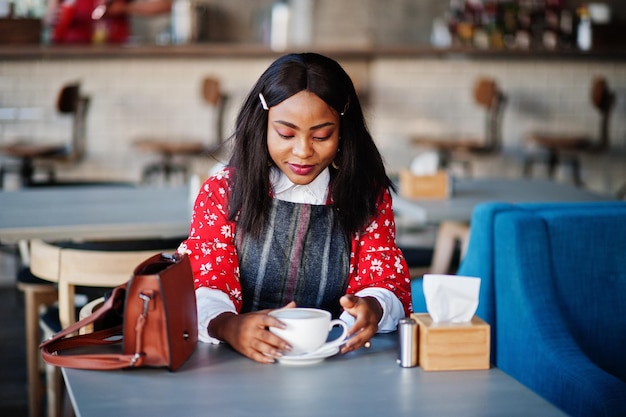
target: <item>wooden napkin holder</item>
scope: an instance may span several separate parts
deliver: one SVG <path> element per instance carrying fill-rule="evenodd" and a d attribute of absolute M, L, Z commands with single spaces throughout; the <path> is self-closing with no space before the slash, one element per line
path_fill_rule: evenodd
<path fill-rule="evenodd" d="M 417 198 L 440 199 L 449 197 L 450 193 L 449 174 L 444 171 L 439 171 L 432 175 L 415 175 L 405 168 L 399 172 L 399 192 L 401 196 L 408 198 Z"/>
<path fill-rule="evenodd" d="M 475 315 L 469 323 L 434 323 L 429 314 L 425 313 L 414 313 L 410 316 L 418 322 L 418 357 L 419 365 L 426 371 L 465 370 L 484 370 L 490 368 L 490 325 Z"/>

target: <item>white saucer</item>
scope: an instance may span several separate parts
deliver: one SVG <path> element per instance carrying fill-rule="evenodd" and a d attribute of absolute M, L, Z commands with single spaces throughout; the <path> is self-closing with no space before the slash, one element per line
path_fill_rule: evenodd
<path fill-rule="evenodd" d="M 326 358 L 334 355 L 338 353 L 340 348 L 336 346 L 335 348 L 322 350 L 322 351 L 299 355 L 295 355 L 291 356 L 286 355 L 280 358 L 277 358 L 277 361 L 283 364 L 288 365 L 308 365 L 318 363 L 322 361 Z"/>

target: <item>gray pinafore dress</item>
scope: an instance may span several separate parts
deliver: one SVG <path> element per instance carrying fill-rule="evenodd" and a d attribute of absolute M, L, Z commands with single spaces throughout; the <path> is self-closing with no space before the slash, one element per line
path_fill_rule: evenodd
<path fill-rule="evenodd" d="M 259 238 L 255 238 L 238 233 L 235 240 L 238 252 L 243 304 L 241 313 L 260 310 L 279 308 L 291 301 L 295 301 L 298 307 L 314 307 L 329 311 L 334 317 L 338 317 L 341 311 L 338 299 L 344 295 L 347 287 L 349 267 L 349 245 L 331 206 L 294 203 L 273 199 L 270 215 Z"/>

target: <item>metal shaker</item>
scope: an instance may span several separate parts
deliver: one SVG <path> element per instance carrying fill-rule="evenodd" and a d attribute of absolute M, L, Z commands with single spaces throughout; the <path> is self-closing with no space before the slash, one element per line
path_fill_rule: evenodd
<path fill-rule="evenodd" d="M 418 362 L 417 341 L 417 332 L 418 326 L 416 320 L 408 317 L 399 320 L 398 324 L 399 346 L 399 357 L 397 361 L 401 367 L 416 367 Z"/>

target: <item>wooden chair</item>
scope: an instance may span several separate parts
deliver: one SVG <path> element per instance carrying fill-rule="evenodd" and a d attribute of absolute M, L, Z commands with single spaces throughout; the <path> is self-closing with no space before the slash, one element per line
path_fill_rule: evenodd
<path fill-rule="evenodd" d="M 105 297 L 99 297 L 89 302 L 83 306 L 80 310 L 78 319 L 79 321 L 91 315 L 92 314 L 105 303 Z M 94 329 L 94 323 L 83 327 L 79 330 L 79 334 L 86 334 L 93 333 Z"/>
<path fill-rule="evenodd" d="M 444 221 L 439 225 L 435 245 L 432 261 L 429 273 L 434 274 L 453 274 L 456 272 L 453 260 L 455 256 L 455 252 L 458 251 L 459 261 L 465 256 L 470 229 L 468 224 L 459 222 L 449 221 Z"/>
<path fill-rule="evenodd" d="M 54 302 L 58 292 L 58 314 L 61 328 L 65 328 L 76 321 L 76 310 L 75 299 L 77 287 L 115 287 L 129 280 L 136 265 L 157 252 L 172 252 L 176 250 L 178 239 L 165 240 L 73 243 L 69 242 L 55 244 L 37 240 L 30 241 L 30 271 L 36 276 L 56 284 L 55 293 L 47 295 L 46 303 Z M 29 395 L 34 397 L 31 403 L 35 406 L 40 403 L 41 388 L 38 371 L 39 357 L 37 330 L 34 330 L 32 337 L 27 337 L 27 359 Z M 46 365 L 46 374 L 48 417 L 61 416 L 61 381 L 59 369 L 55 367 Z M 37 307 L 27 306 L 27 329 L 36 329 L 40 322 Z M 31 415 L 36 415 L 34 411 Z"/>
<path fill-rule="evenodd" d="M 57 299 L 58 295 L 55 284 L 47 281 L 30 279 L 32 275 L 25 269 L 18 273 L 17 288 L 24 294 L 25 306 L 26 357 L 27 369 L 28 393 L 28 405 L 29 417 L 40 417 L 43 392 L 43 387 L 40 380 L 40 357 L 38 346 L 41 340 L 39 324 L 39 310 L 53 304 Z M 26 279 L 21 279 L 23 275 Z"/>
<path fill-rule="evenodd" d="M 439 138 L 415 137 L 410 140 L 415 145 L 436 150 L 439 155 L 441 169 L 448 169 L 454 164 L 461 164 L 465 172 L 471 174 L 471 164 L 470 159 L 471 155 L 487 154 L 498 152 L 501 146 L 501 123 L 506 97 L 493 78 L 479 78 L 473 88 L 474 102 L 485 109 L 485 129 L 483 138 L 454 137 L 450 138 L 443 137 Z"/>
<path fill-rule="evenodd" d="M 58 113 L 65 115 L 70 115 L 72 119 L 71 137 L 69 143 L 53 144 L 40 144 L 29 141 L 20 141 L 0 146 L 0 153 L 7 157 L 20 160 L 17 167 L 6 164 L 0 167 L 0 189 L 3 185 L 5 172 L 12 171 L 18 171 L 22 186 L 31 186 L 37 183 L 35 177 L 37 168 L 43 163 L 43 168 L 47 176 L 47 183 L 54 183 L 56 179 L 54 163 L 75 163 L 82 159 L 85 153 L 86 131 L 86 118 L 89 107 L 90 98 L 81 94 L 79 82 L 72 82 L 63 86 L 58 95 L 56 106 Z"/>
<path fill-rule="evenodd" d="M 529 145 L 540 148 L 544 153 L 528 152 L 524 157 L 524 176 L 531 177 L 533 166 L 537 163 L 547 164 L 549 178 L 553 178 L 559 165 L 569 165 L 571 169 L 572 181 L 579 186 L 583 185 L 580 170 L 580 161 L 579 157 L 581 153 L 593 153 L 597 154 L 608 149 L 610 144 L 609 125 L 610 116 L 615 100 L 615 93 L 610 90 L 605 77 L 597 77 L 593 80 L 590 97 L 593 106 L 600 114 L 598 135 L 597 139 L 584 135 L 575 135 L 564 133 L 545 133 L 541 132 L 531 133 L 527 139 Z"/>
<path fill-rule="evenodd" d="M 219 81 L 212 77 L 206 77 L 202 84 L 202 95 L 204 100 L 217 114 L 213 128 L 218 142 L 209 145 L 203 141 L 180 141 L 151 137 L 138 139 L 134 144 L 140 150 L 160 155 L 160 160 L 146 166 L 142 172 L 142 181 L 146 183 L 151 182 L 161 174 L 167 183 L 175 173 L 181 174 L 186 180 L 188 173 L 188 164 L 184 161 L 176 162 L 176 158 L 184 158 L 213 155 L 222 149 L 223 141 L 223 119 L 227 96 L 220 91 Z"/>

